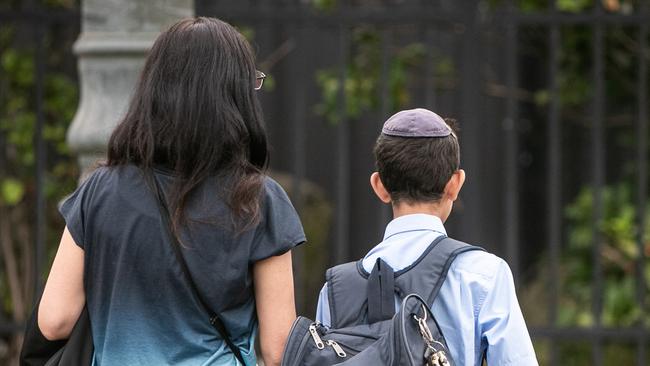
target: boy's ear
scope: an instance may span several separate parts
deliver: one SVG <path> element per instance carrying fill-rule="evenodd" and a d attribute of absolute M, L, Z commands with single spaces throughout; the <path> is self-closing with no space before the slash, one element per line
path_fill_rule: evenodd
<path fill-rule="evenodd" d="M 444 193 L 446 197 L 450 199 L 451 201 L 455 201 L 458 197 L 460 191 L 465 181 L 465 174 L 464 170 L 460 169 L 453 173 L 450 179 L 447 183 L 445 187 Z"/>
<path fill-rule="evenodd" d="M 384 203 L 390 203 L 392 200 L 388 192 L 382 182 L 378 172 L 373 172 L 370 177 L 370 184 L 374 192 L 380 200 Z"/>

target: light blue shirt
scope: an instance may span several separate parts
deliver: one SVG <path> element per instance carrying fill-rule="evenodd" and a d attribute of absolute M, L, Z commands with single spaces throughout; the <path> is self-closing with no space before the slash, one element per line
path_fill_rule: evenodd
<path fill-rule="evenodd" d="M 489 365 L 515 365 L 519 366 L 538 365 L 530 337 L 517 300 L 512 274 L 506 262 L 493 254 L 480 251 L 471 251 L 459 255 L 452 264 L 438 295 L 431 307 L 433 313 L 443 333 L 453 358 L 457 365 L 481 365 L 484 351 Z M 372 249 L 364 258 L 362 263 L 365 270 L 371 272 L 377 258 L 383 258 L 396 272 L 414 263 L 434 240 L 446 232 L 440 219 L 436 216 L 421 214 L 400 216 L 389 223 L 385 231 L 384 240 Z M 330 325 L 330 313 L 327 292 L 327 283 L 320 292 L 316 319 L 325 325 Z M 399 306 L 398 298 L 395 306 Z"/>

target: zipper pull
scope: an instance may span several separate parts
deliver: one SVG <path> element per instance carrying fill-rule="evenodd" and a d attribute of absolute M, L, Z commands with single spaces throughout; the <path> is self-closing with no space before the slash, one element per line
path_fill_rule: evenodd
<path fill-rule="evenodd" d="M 311 324 L 309 327 L 309 331 L 318 349 L 321 350 L 324 348 L 324 344 L 317 331 L 316 326 L 315 324 Z"/>
<path fill-rule="evenodd" d="M 333 348 L 337 355 L 338 356 L 342 358 L 348 357 L 347 356 L 346 352 L 342 349 L 338 343 L 332 340 L 327 340 L 326 343 Z"/>

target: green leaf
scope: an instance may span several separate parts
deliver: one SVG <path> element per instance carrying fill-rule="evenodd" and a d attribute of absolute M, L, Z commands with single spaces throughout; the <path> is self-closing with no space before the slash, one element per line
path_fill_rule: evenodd
<path fill-rule="evenodd" d="M 557 6 L 558 10 L 562 11 L 578 13 L 588 8 L 592 2 L 591 0 L 557 0 Z"/>
<path fill-rule="evenodd" d="M 24 188 L 23 183 L 15 179 L 9 178 L 3 180 L 0 186 L 1 195 L 2 201 L 6 204 L 11 206 L 16 204 L 20 202 L 24 195 Z"/>
<path fill-rule="evenodd" d="M 542 107 L 547 105 L 550 99 L 550 95 L 548 90 L 544 89 L 542 90 L 538 90 L 538 91 L 534 93 L 534 101 L 537 106 L 541 106 Z"/>
<path fill-rule="evenodd" d="M 312 0 L 313 7 L 318 10 L 323 11 L 330 11 L 336 8 L 337 2 L 336 0 Z"/>

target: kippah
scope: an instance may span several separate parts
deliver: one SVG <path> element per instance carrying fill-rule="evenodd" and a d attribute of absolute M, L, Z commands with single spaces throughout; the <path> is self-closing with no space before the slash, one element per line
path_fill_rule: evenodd
<path fill-rule="evenodd" d="M 384 124 L 381 132 L 386 135 L 404 137 L 445 137 L 452 134 L 452 130 L 442 118 L 434 112 L 421 108 L 406 110 L 398 112 L 389 118 Z"/>

